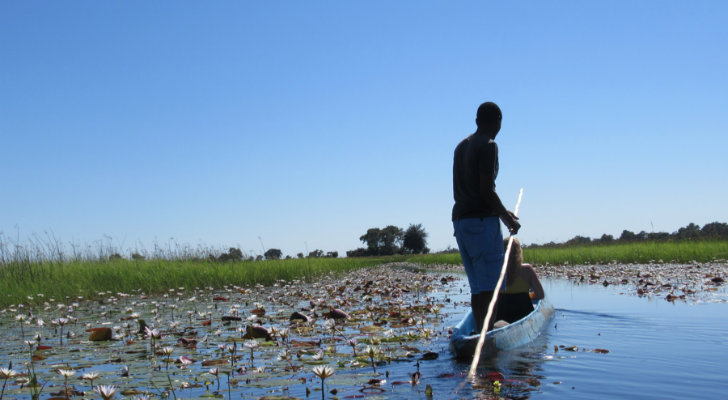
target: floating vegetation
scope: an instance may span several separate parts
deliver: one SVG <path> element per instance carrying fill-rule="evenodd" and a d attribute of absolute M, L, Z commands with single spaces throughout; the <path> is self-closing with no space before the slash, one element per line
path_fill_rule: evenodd
<path fill-rule="evenodd" d="M 160 296 L 151 296 L 142 291 L 127 293 L 102 292 L 95 299 L 39 297 L 44 300 L 12 305 L 0 310 L 0 325 L 5 345 L 0 354 L 1 365 L 26 365 L 27 373 L 19 373 L 9 368 L 0 369 L 0 378 L 3 382 L 2 397 L 36 399 L 45 388 L 55 397 L 67 398 L 98 397 L 109 399 L 120 396 L 142 398 L 212 397 L 261 398 L 265 396 L 288 396 L 320 391 L 323 399 L 327 393 L 349 396 L 392 391 L 397 385 L 387 383 L 393 363 L 408 362 L 413 368 L 404 372 L 399 367 L 400 381 L 416 389 L 422 379 L 437 379 L 420 375 L 419 363 L 436 361 L 439 349 L 433 347 L 434 340 L 447 335 L 447 327 L 442 326 L 443 312 L 450 300 L 448 292 L 452 276 L 384 267 L 354 270 L 345 275 L 332 275 L 311 284 L 298 280 L 278 281 L 271 285 L 225 286 L 221 289 L 177 287 Z M 34 333 L 34 340 L 22 339 L 29 332 Z"/>

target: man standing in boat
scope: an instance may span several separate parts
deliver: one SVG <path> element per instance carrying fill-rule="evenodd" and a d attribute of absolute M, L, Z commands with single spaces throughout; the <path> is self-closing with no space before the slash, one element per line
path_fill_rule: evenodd
<path fill-rule="evenodd" d="M 504 258 L 503 238 L 501 233 L 500 224 L 501 219 L 511 234 L 516 234 L 520 228 L 518 218 L 504 207 L 495 189 L 495 182 L 499 169 L 497 145 L 494 140 L 501 128 L 502 112 L 494 102 L 486 102 L 479 106 L 476 117 L 477 131 L 462 140 L 454 151 L 453 178 L 453 189 L 455 202 L 452 212 L 454 231 L 471 290 L 471 307 L 480 332 L 490 303 L 493 296 Z"/>

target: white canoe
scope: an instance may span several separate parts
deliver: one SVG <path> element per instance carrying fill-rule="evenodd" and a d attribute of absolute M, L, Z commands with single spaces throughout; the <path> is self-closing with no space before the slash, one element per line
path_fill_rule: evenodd
<path fill-rule="evenodd" d="M 534 311 L 523 318 L 506 326 L 487 332 L 485 341 L 480 357 L 487 357 L 500 350 L 510 350 L 531 342 L 538 336 L 548 323 L 554 313 L 554 308 L 546 298 L 535 303 Z M 459 359 L 472 359 L 480 334 L 476 333 L 476 324 L 470 309 L 465 316 L 454 329 L 450 339 L 451 348 Z"/>

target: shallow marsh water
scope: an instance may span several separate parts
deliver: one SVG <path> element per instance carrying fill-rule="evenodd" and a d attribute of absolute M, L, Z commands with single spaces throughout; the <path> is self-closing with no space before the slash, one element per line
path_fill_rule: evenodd
<path fill-rule="evenodd" d="M 321 381 L 311 373 L 314 366 L 329 365 L 336 373 L 325 381 L 326 398 L 379 398 L 396 399 L 425 398 L 428 384 L 435 398 L 695 398 L 721 398 L 728 387 L 723 372 L 728 363 L 728 297 L 724 288 L 699 298 L 697 302 L 666 301 L 662 296 L 639 297 L 623 286 L 579 285 L 563 279 L 543 279 L 545 291 L 558 311 L 546 330 L 535 342 L 511 352 L 503 352 L 482 362 L 475 382 L 465 380 L 469 364 L 455 362 L 448 348 L 448 332 L 468 309 L 467 283 L 462 275 L 397 271 L 378 269 L 316 284 L 281 284 L 275 287 L 229 288 L 225 290 L 172 290 L 167 297 L 143 298 L 140 294 L 125 296 L 105 294 L 97 301 L 66 299 L 33 309 L 33 315 L 45 321 L 43 328 L 25 320 L 22 335 L 17 315 L 28 314 L 28 306 L 3 310 L 0 314 L 0 367 L 13 363 L 13 369 L 23 374 L 31 352 L 23 340 L 32 340 L 36 330 L 50 349 L 35 352 L 33 365 L 44 387 L 40 399 L 63 395 L 64 379 L 53 370 L 66 367 L 76 370 L 68 385 L 76 390 L 74 398 L 101 398 L 90 390 L 90 382 L 77 379 L 86 372 L 100 373 L 93 385 L 117 385 L 131 399 L 139 393 L 182 398 L 214 396 L 218 380 L 208 372 L 219 361 L 220 397 L 253 399 L 269 396 L 321 399 Z M 275 341 L 257 340 L 250 360 L 250 340 L 241 338 L 240 328 L 255 323 L 289 330 L 286 340 L 277 337 Z M 134 333 L 138 328 L 136 317 L 155 324 L 163 333 L 152 353 L 150 339 Z M 116 327 L 117 341 L 89 342 L 87 328 Z M 30 390 L 14 378 L 9 381 L 3 398 L 31 399 Z M 332 306 L 348 312 L 352 318 L 331 328 L 323 315 Z M 377 374 L 362 354 L 373 340 L 377 343 Z M 287 318 L 296 310 L 318 318 L 313 322 L 291 325 Z M 64 314 L 72 318 L 64 328 L 64 343 L 60 344 L 60 327 L 50 323 Z M 177 346 L 179 337 L 198 340 L 196 348 Z M 230 365 L 230 346 L 237 342 L 234 367 Z M 173 347 L 170 364 L 159 349 Z M 221 316 L 240 316 L 242 320 L 224 323 Z M 357 358 L 346 340 L 356 339 Z M 191 365 L 174 362 L 182 356 L 193 360 Z M 225 371 L 235 370 L 230 387 Z M 120 371 L 128 365 L 130 376 L 122 377 Z M 420 379 L 413 386 L 412 375 Z"/>

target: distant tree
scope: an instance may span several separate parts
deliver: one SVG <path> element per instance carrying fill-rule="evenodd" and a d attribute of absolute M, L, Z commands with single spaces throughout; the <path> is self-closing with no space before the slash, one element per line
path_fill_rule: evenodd
<path fill-rule="evenodd" d="M 361 241 L 367 244 L 368 255 L 390 255 L 398 253 L 400 250 L 400 246 L 404 233 L 402 229 L 393 225 L 390 225 L 382 229 L 378 228 L 369 228 L 366 233 L 360 237 Z"/>
<path fill-rule="evenodd" d="M 428 235 L 425 231 L 421 224 L 411 224 L 403 234 L 402 247 L 405 253 L 418 254 L 425 253 L 427 243 L 426 239 Z"/>
<path fill-rule="evenodd" d="M 647 234 L 647 240 L 658 241 L 665 241 L 670 239 L 670 234 L 666 232 L 651 232 Z"/>
<path fill-rule="evenodd" d="M 378 228 L 369 228 L 365 234 L 360 237 L 360 241 L 366 243 L 368 255 L 378 255 L 379 253 L 380 246 L 381 230 Z"/>
<path fill-rule="evenodd" d="M 267 250 L 264 254 L 265 258 L 268 260 L 279 260 L 282 256 L 282 251 L 279 249 L 272 248 Z"/>
<path fill-rule="evenodd" d="M 590 244 L 592 240 L 588 237 L 580 236 L 578 235 L 573 238 L 565 242 L 566 245 L 581 245 Z"/>
<path fill-rule="evenodd" d="M 297 258 L 301 259 L 304 258 L 304 254 L 302 252 L 298 252 L 300 253 L 297 253 Z"/>
<path fill-rule="evenodd" d="M 133 260 L 145 260 L 145 256 L 142 255 L 137 252 L 135 252 L 131 254 L 132 261 Z"/>
<path fill-rule="evenodd" d="M 262 261 L 263 259 L 263 255 L 258 254 L 255 258 L 255 261 Z"/>
<path fill-rule="evenodd" d="M 326 253 L 326 257 L 331 258 L 338 258 L 338 252 L 336 251 L 330 251 Z"/>
<path fill-rule="evenodd" d="M 703 237 L 708 238 L 714 239 L 721 238 L 728 238 L 728 224 L 716 222 L 712 222 L 703 226 L 701 230 Z"/>
<path fill-rule="evenodd" d="M 699 226 L 694 223 L 691 223 L 685 227 L 680 228 L 675 235 L 678 239 L 696 239 L 700 237 L 702 233 Z"/>
<path fill-rule="evenodd" d="M 324 254 L 323 250 L 317 249 L 316 250 L 309 252 L 309 253 L 308 257 L 313 258 L 319 258 L 324 256 Z"/>
<path fill-rule="evenodd" d="M 394 254 L 399 253 L 402 240 L 403 239 L 404 231 L 400 228 L 393 225 L 390 225 L 381 230 L 380 249 L 379 255 L 390 255 Z"/>
<path fill-rule="evenodd" d="M 363 257 L 371 255 L 368 248 L 358 248 L 354 250 L 350 250 L 346 252 L 347 257 Z"/>
<path fill-rule="evenodd" d="M 628 230 L 623 230 L 622 234 L 620 236 L 619 240 L 622 241 L 634 241 L 637 239 L 637 235 L 636 235 L 632 232 Z"/>
<path fill-rule="evenodd" d="M 239 261 L 243 259 L 243 255 L 242 251 L 238 248 L 234 248 L 230 247 L 227 253 L 222 253 L 217 259 L 220 261 Z"/>
<path fill-rule="evenodd" d="M 600 242 L 605 243 L 610 243 L 614 241 L 614 237 L 611 235 L 607 234 L 603 234 L 599 240 Z"/>

